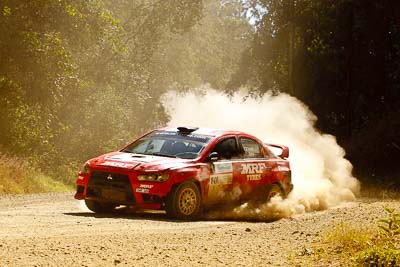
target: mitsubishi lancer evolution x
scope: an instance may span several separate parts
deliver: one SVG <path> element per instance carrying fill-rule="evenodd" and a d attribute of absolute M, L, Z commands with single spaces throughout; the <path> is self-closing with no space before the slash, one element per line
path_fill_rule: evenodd
<path fill-rule="evenodd" d="M 251 200 L 255 202 L 266 203 L 275 195 L 280 195 L 284 198 L 292 191 L 293 187 L 291 180 L 291 171 L 288 159 L 289 151 L 288 146 L 267 144 L 252 135 L 239 131 L 189 127 L 157 129 L 146 134 L 118 151 L 105 154 L 89 160 L 84 165 L 82 171 L 78 173 L 76 199 L 83 200 L 91 211 L 98 213 L 104 213 L 111 212 L 119 206 L 124 206 L 145 209 L 165 210 L 169 217 L 182 220 L 191 220 L 197 218 L 202 210 L 211 208 L 215 206 Z M 277 148 L 280 153 L 273 153 Z"/>

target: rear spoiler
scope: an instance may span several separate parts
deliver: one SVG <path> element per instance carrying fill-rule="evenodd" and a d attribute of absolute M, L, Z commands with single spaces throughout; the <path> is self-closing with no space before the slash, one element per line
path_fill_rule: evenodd
<path fill-rule="evenodd" d="M 264 143 L 264 145 L 270 148 L 272 147 L 273 148 L 277 148 L 281 150 L 281 153 L 279 154 L 275 154 L 279 157 L 285 159 L 289 157 L 289 148 L 287 146 L 274 144 L 266 143 Z M 272 148 L 273 152 L 277 150 Z"/>

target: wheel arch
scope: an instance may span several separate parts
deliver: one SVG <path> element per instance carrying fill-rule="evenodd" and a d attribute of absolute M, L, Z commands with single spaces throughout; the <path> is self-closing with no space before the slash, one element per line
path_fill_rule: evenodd
<path fill-rule="evenodd" d="M 193 177 L 185 180 L 178 181 L 172 184 L 171 187 L 170 192 L 169 190 L 168 194 L 181 184 L 185 182 L 191 182 L 195 184 L 198 188 L 200 193 L 201 199 L 203 195 L 202 196 L 203 191 L 199 180 Z M 165 196 L 164 198 L 164 202 L 165 200 L 167 196 Z"/>

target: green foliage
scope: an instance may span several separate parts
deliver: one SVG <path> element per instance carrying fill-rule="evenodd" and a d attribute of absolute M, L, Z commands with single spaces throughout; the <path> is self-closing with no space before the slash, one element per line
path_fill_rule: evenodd
<path fill-rule="evenodd" d="M 388 217 L 383 219 L 379 219 L 378 224 L 379 222 L 379 228 L 381 231 L 381 235 L 388 244 L 390 246 L 396 245 L 398 240 L 400 243 L 400 213 L 395 213 L 395 209 L 391 208 L 385 208 L 385 212 L 386 212 Z"/>
<path fill-rule="evenodd" d="M 395 267 L 400 265 L 400 251 L 392 248 L 373 247 L 361 252 L 360 252 L 356 258 L 357 266 L 374 267 Z"/>
<path fill-rule="evenodd" d="M 351 225 L 347 223 L 342 223 L 335 226 L 333 230 L 329 231 L 324 238 L 324 242 L 334 244 L 334 250 L 339 253 L 347 253 L 351 254 L 367 248 L 371 245 L 371 238 L 374 234 L 373 230 L 366 226 Z"/>
<path fill-rule="evenodd" d="M 3 9 L 3 16 L 10 16 L 11 14 L 11 8 L 7 6 L 4 6 Z"/>
<path fill-rule="evenodd" d="M 225 84 L 232 72 L 230 68 L 238 63 L 237 51 L 244 47 L 245 41 L 241 40 L 241 33 L 247 32 L 245 18 L 225 15 L 217 0 L 207 0 L 207 14 L 203 21 L 206 26 L 193 28 L 203 17 L 203 2 L 182 0 L 166 1 L 93 0 L 29 1 L 20 0 L 10 1 L 0 2 L 0 53 L 2 57 L 0 65 L 0 143 L 2 150 L 23 159 L 39 169 L 38 173 L 44 173 L 66 184 L 73 184 L 76 178 L 75 173 L 84 161 L 99 154 L 114 150 L 148 130 L 165 125 L 168 119 L 160 102 L 160 96 L 171 86 L 186 87 L 208 82 L 219 86 Z M 235 42 L 230 41 L 230 34 L 235 31 Z M 208 48 L 207 54 L 202 53 Z"/>
<path fill-rule="evenodd" d="M 389 266 L 400 266 L 400 213 L 396 213 L 394 208 L 385 208 L 385 210 L 387 217 L 378 220 L 379 233 L 379 237 L 376 242 L 375 245 L 365 250 L 358 254 L 356 258 L 356 262 L 361 266 L 380 266 L 384 267 Z"/>
<path fill-rule="evenodd" d="M 11 1 L 7 0 L 0 3 L 0 56 L 0 144 L 2 150 L 24 160 L 39 170 L 65 184 L 73 184 L 76 178 L 75 173 L 86 159 L 119 148 L 148 130 L 166 125 L 168 118 L 159 99 L 170 87 L 185 90 L 208 82 L 215 87 L 224 87 L 240 62 L 239 54 L 246 48 L 253 30 L 243 13 L 243 2 L 239 0 L 220 1 L 216 0 L 197 1 L 177 0 L 170 1 L 158 0 L 154 1 L 142 0 L 134 1 L 89 0 L 31 1 L 19 0 Z"/>
<path fill-rule="evenodd" d="M 45 192 L 57 192 L 68 191 L 72 189 L 72 187 L 68 186 L 45 175 L 34 169 L 32 165 L 23 160 L 0 153 L 0 194 L 32 193 Z"/>
<path fill-rule="evenodd" d="M 152 66 L 152 71 L 155 75 L 154 87 L 166 90 L 166 84 L 174 89 L 185 90 L 198 87 L 204 84 L 209 84 L 214 88 L 224 89 L 230 80 L 232 75 L 237 71 L 240 63 L 240 59 L 239 55 L 248 47 L 250 37 L 253 33 L 253 29 L 243 13 L 243 4 L 238 1 L 225 1 L 223 6 L 219 1 L 211 0 L 204 1 L 203 17 L 199 24 L 195 25 L 189 30 L 183 33 L 169 35 L 170 41 L 162 44 L 154 57 L 154 63 Z"/>
<path fill-rule="evenodd" d="M 356 224 L 342 223 L 327 231 L 323 236 L 321 246 L 315 247 L 310 254 L 304 253 L 304 247 L 300 254 L 312 256 L 316 260 L 324 262 L 331 262 L 334 257 L 336 262 L 338 256 L 341 264 L 346 265 L 378 267 L 396 266 L 400 266 L 400 235 L 398 230 L 400 225 L 399 218 L 400 214 L 396 213 L 394 209 L 388 208 L 384 208 L 387 217 L 379 219 L 375 228 L 369 225 L 361 226 Z M 312 250 L 308 249 L 306 252 Z"/>

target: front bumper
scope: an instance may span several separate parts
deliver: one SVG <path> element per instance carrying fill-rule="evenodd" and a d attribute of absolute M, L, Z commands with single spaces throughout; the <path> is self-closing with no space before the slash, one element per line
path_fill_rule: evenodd
<path fill-rule="evenodd" d="M 155 209 L 159 209 L 163 208 L 164 199 L 168 193 L 171 186 L 169 182 L 150 182 L 138 181 L 134 174 L 119 173 L 106 171 L 94 171 L 89 175 L 79 175 L 77 182 L 77 186 L 75 198 L 80 200 L 89 199 L 94 200 L 99 202 L 112 203 L 116 205 L 125 205 L 134 206 L 142 208 Z M 111 174 L 112 179 L 108 178 Z"/>

